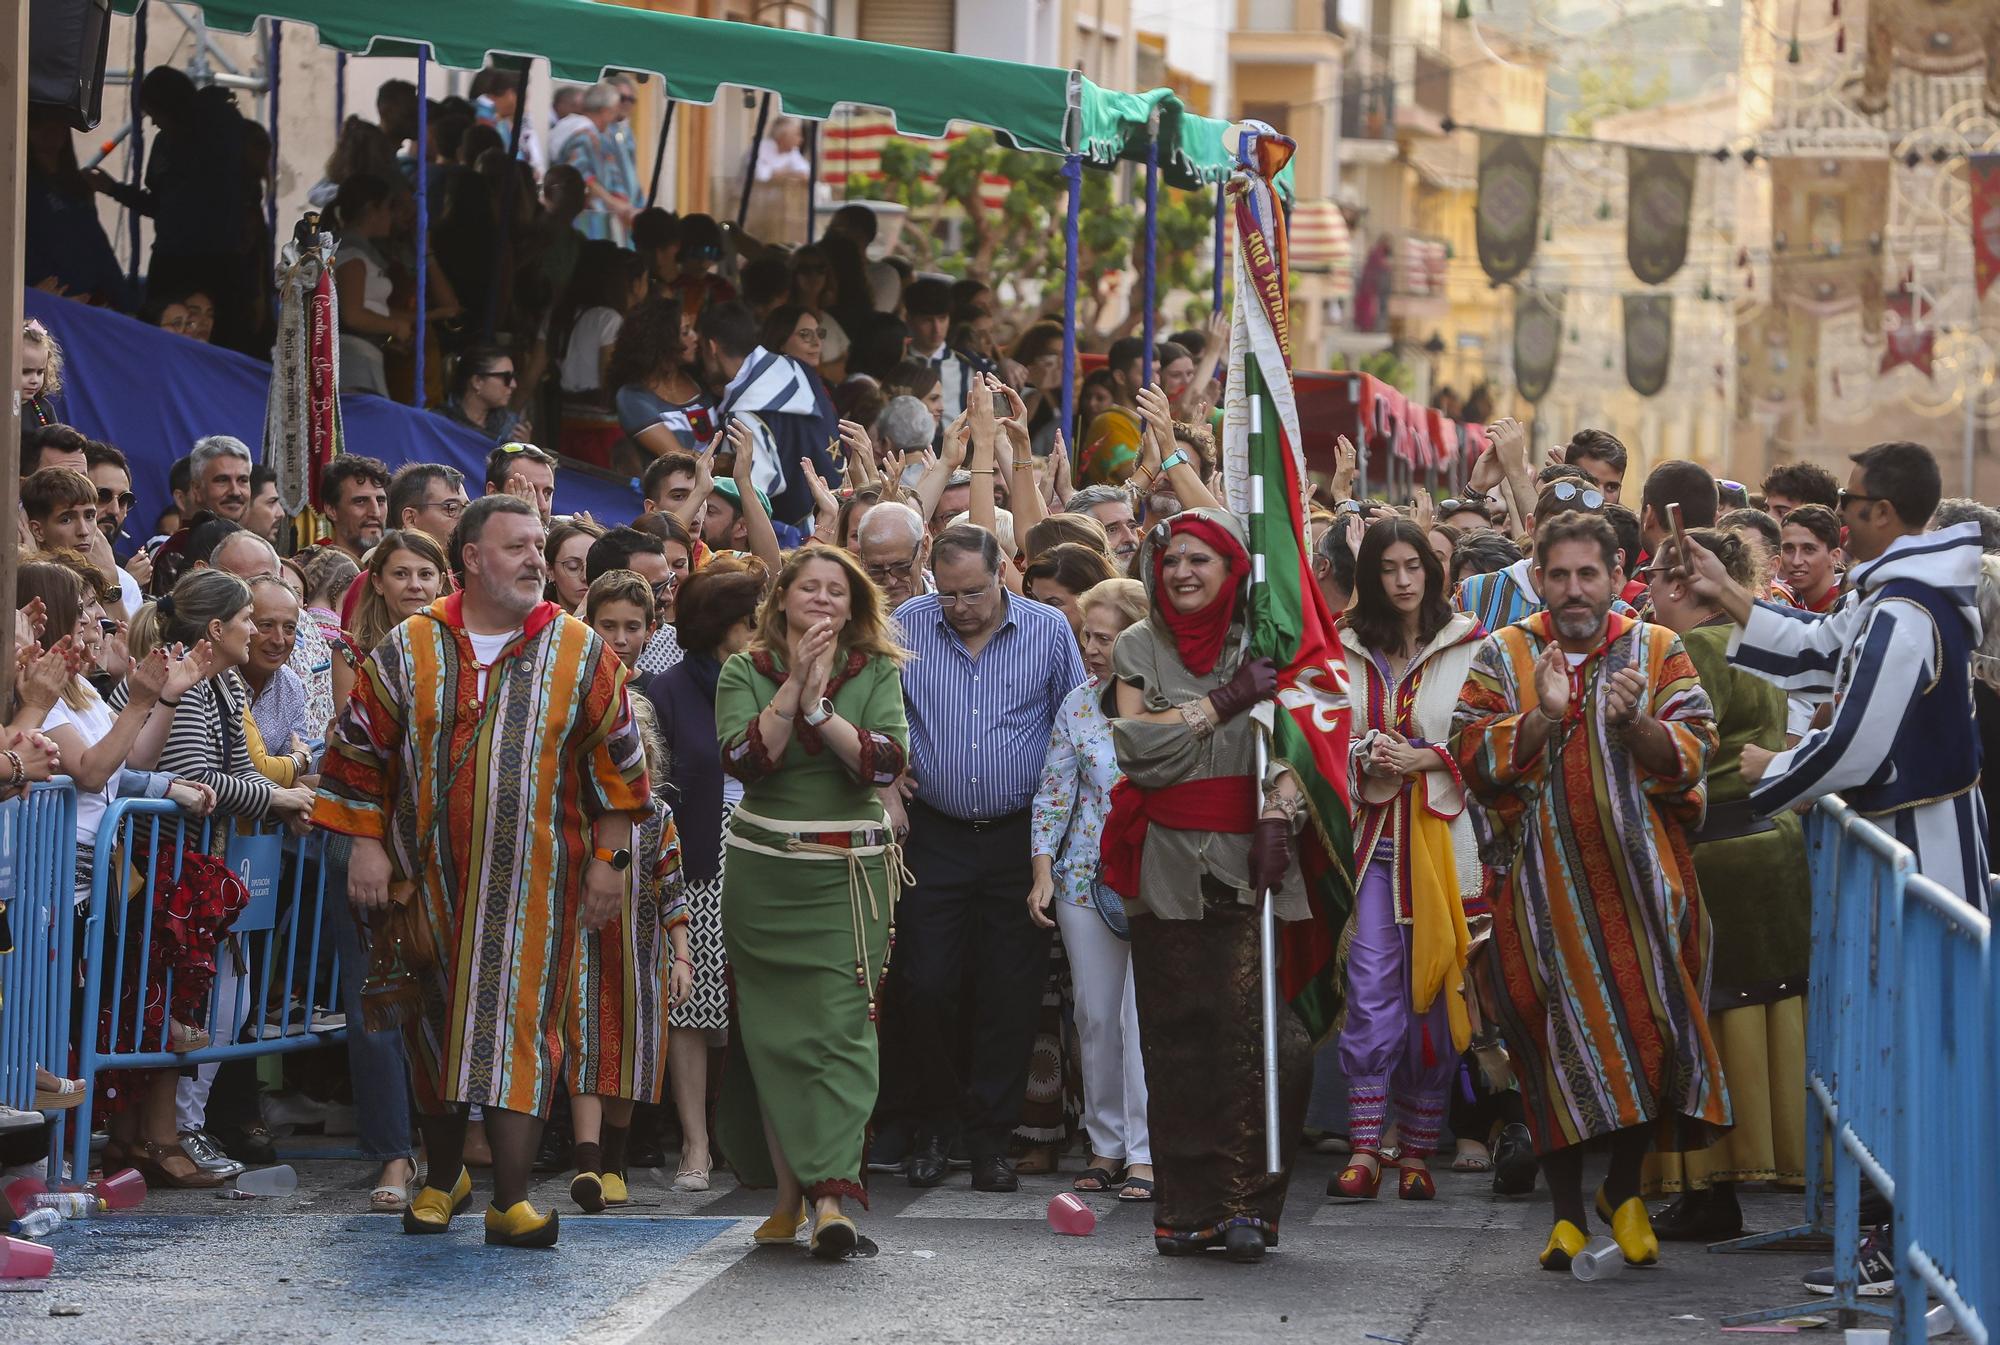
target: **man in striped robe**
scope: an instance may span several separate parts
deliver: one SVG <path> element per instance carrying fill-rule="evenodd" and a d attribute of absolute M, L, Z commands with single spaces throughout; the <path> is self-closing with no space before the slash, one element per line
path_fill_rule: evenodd
<path fill-rule="evenodd" d="M 1724 575 L 1710 553 L 1693 547 L 1691 588 L 1718 603 L 1742 628 L 1730 643 L 1730 661 L 1794 693 L 1832 696 L 1831 720 L 1780 754 L 1746 747 L 1742 766 L 1760 816 L 1836 793 L 1912 850 L 1918 871 L 1984 910 L 1988 869 L 1980 739 L 1973 729 L 1971 656 L 1982 638 L 1977 593 L 1982 548 L 1976 522 L 1924 532 L 1941 496 L 1940 472 L 1931 451 L 1913 443 L 1884 443 L 1858 454 L 1840 505 L 1851 557 L 1850 598 L 1831 612 L 1815 613 L 1753 598 Z"/>
<path fill-rule="evenodd" d="M 348 892 L 356 908 L 380 913 L 406 878 L 415 888 L 406 899 L 438 952 L 435 967 L 414 968 L 423 1003 L 405 1027 L 430 1176 L 403 1216 L 406 1233 L 442 1233 L 472 1193 L 462 1156 L 468 1105 L 481 1105 L 494 1154 L 494 1198 L 485 1218 L 488 1244 L 547 1247 L 556 1241 L 556 1215 L 536 1213 L 526 1200 L 532 1162 L 562 1063 L 562 1020 L 577 967 L 578 926 L 599 928 L 625 900 L 634 826 L 650 801 L 642 741 L 629 705 L 623 664 L 589 626 L 541 599 L 547 579 L 541 520 L 532 506 L 512 496 L 491 494 L 468 506 L 454 537 L 453 560 L 464 587 L 396 628 L 367 660 L 328 745 L 314 822 L 354 838 Z"/>
<path fill-rule="evenodd" d="M 1697 888 L 1687 832 L 1703 816 L 1705 766 L 1716 741 L 1713 713 L 1692 662 L 1671 630 L 1611 611 L 1622 578 L 1615 533 L 1599 516 L 1566 512 L 1544 522 L 1537 537 L 1534 580 L 1548 608 L 1490 635 L 1476 654 L 1455 711 L 1452 752 L 1465 780 L 1484 862 L 1502 872 L 1485 970 L 1490 1011 L 1510 1049 L 1536 1151 L 1549 1182 L 1557 1222 L 1540 1262 L 1564 1270 L 1587 1239 L 1589 1226 L 1582 1190 L 1582 1145 L 1608 1139 L 1612 1166 L 1596 1203 L 1629 1264 L 1652 1264 L 1659 1251 L 1639 1190 L 1642 1158 L 1656 1140 L 1665 1149 L 1705 1148 L 1732 1120 L 1706 1016 L 1710 931 Z"/>

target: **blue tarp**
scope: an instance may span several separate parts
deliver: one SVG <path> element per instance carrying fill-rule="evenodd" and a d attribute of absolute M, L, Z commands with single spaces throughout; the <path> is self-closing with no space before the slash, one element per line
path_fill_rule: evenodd
<path fill-rule="evenodd" d="M 171 464 L 207 434 L 228 434 L 241 438 L 260 458 L 270 373 L 270 364 L 178 335 L 111 311 L 28 290 L 25 313 L 40 320 L 56 338 L 64 355 L 63 390 L 56 407 L 64 422 L 123 451 L 132 464 L 137 505 L 126 528 L 136 542 L 144 540 L 171 499 L 166 483 Z M 347 451 L 382 459 L 392 470 L 408 462 L 439 462 L 465 473 L 469 494 L 481 493 L 488 442 L 446 418 L 373 396 L 347 395 L 341 399 Z M 555 508 L 564 513 L 586 510 L 604 522 L 630 520 L 642 510 L 641 490 L 636 480 L 613 481 L 584 471 L 559 468 Z"/>

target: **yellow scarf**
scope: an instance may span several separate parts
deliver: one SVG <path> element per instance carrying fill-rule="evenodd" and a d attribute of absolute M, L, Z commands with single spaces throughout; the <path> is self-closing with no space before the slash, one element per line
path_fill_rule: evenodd
<path fill-rule="evenodd" d="M 1464 995 L 1464 975 L 1470 940 L 1463 910 L 1449 823 L 1427 808 L 1428 780 L 1422 777 L 1410 803 L 1412 953 L 1411 990 L 1413 1009 L 1420 1015 L 1426 1013 L 1441 989 L 1447 994 L 1447 1010 L 1454 1055 L 1464 1052 L 1471 1038 L 1470 1025 Z"/>

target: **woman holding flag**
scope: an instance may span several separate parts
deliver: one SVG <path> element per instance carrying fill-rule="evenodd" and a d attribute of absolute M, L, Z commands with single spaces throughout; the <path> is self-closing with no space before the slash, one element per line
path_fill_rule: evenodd
<path fill-rule="evenodd" d="M 1113 745 L 1125 779 L 1114 788 L 1103 844 L 1103 880 L 1129 902 L 1135 994 L 1147 1083 L 1157 1189 L 1156 1248 L 1165 1256 L 1225 1247 L 1232 1260 L 1255 1261 L 1276 1241 L 1289 1171 L 1266 1172 L 1258 895 L 1269 892 L 1280 921 L 1311 917 L 1293 840 L 1304 813 L 1296 778 L 1281 765 L 1257 778 L 1258 728 L 1248 710 L 1277 693 L 1278 672 L 1270 658 L 1250 658 L 1248 638 L 1250 560 L 1243 523 L 1224 509 L 1194 507 L 1151 531 L 1142 544 L 1138 565 L 1148 590 L 1149 617 L 1121 634 L 1113 657 L 1118 693 Z M 1280 1011 L 1278 1092 L 1284 1136 L 1300 1132 L 1310 1080 L 1311 1041 L 1295 1016 Z"/>

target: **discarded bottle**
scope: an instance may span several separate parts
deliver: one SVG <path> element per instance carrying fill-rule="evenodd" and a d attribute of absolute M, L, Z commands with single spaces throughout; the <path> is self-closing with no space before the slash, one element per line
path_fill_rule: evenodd
<path fill-rule="evenodd" d="M 1074 1193 L 1063 1192 L 1050 1199 L 1047 1210 L 1047 1221 L 1052 1231 L 1060 1235 L 1087 1236 L 1093 1232 L 1096 1222 L 1095 1212 Z"/>
<path fill-rule="evenodd" d="M 45 1277 L 50 1274 L 54 1259 L 53 1248 L 35 1242 L 0 1236 L 0 1279 L 21 1279 Z"/>
<path fill-rule="evenodd" d="M 136 1169 L 126 1168 L 110 1174 L 85 1189 L 101 1201 L 107 1209 L 116 1211 L 138 1208 L 147 1196 L 147 1187 L 143 1176 Z"/>
<path fill-rule="evenodd" d="M 20 1177 L 4 1186 L 4 1194 L 8 1203 L 17 1210 L 25 1209 L 33 1198 L 47 1191 L 48 1187 L 42 1179 L 35 1177 Z"/>
<path fill-rule="evenodd" d="M 1582 1282 L 1594 1282 L 1612 1278 L 1621 1273 L 1625 1266 L 1623 1255 L 1617 1243 L 1611 1238 L 1600 1236 L 1591 1239 L 1583 1250 L 1572 1259 L 1571 1270 L 1575 1279 Z"/>
<path fill-rule="evenodd" d="M 288 1165 L 277 1166 L 243 1172 L 236 1178 L 235 1189 L 239 1192 L 262 1197 L 274 1197 L 289 1194 L 298 1188 L 298 1180 L 295 1171 Z"/>
<path fill-rule="evenodd" d="M 38 1239 L 46 1236 L 60 1226 L 64 1217 L 54 1209 L 34 1209 L 11 1225 L 10 1231 L 18 1237 Z"/>
<path fill-rule="evenodd" d="M 29 1210 L 48 1210 L 57 1213 L 61 1218 L 74 1220 L 92 1218 L 107 1207 L 98 1197 L 87 1192 L 50 1192 L 33 1197 L 28 1203 Z"/>

